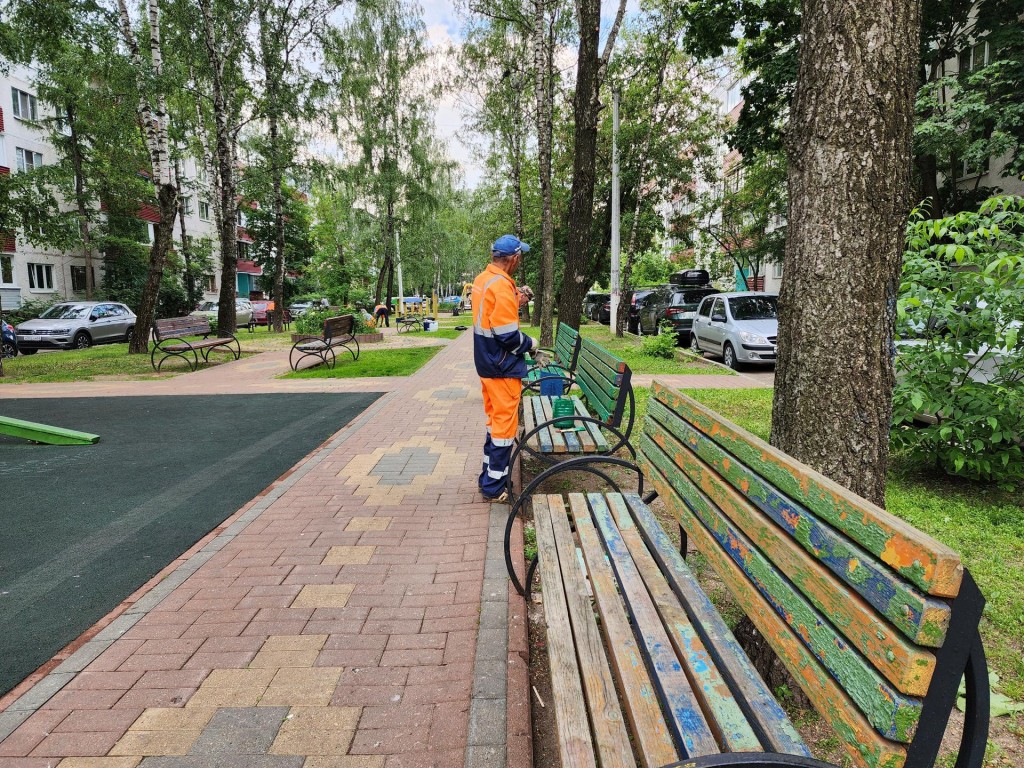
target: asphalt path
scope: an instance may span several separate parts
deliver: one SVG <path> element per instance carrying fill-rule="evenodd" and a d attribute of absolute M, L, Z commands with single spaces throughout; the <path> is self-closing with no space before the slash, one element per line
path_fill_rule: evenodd
<path fill-rule="evenodd" d="M 2 415 L 100 434 L 100 443 L 88 446 L 45 446 L 0 436 L 0 627 L 0 696 L 118 605 L 125 598 L 272 483 L 371 404 L 379 396 L 373 393 L 323 394 L 319 393 L 5 400 L 0 405 Z"/>

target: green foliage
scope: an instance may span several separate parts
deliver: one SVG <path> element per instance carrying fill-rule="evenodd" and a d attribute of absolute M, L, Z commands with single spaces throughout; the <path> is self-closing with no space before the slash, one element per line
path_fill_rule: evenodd
<path fill-rule="evenodd" d="M 948 473 L 1011 487 L 1024 481 L 1024 332 L 1020 326 L 1024 313 L 1024 198 L 1001 197 L 987 200 L 977 212 L 964 212 L 939 220 L 912 219 L 908 229 L 908 243 L 899 301 L 897 333 L 903 340 L 897 356 L 898 381 L 894 392 L 893 441 L 896 447 L 938 464 Z M 907 426 L 921 413 L 936 417 L 933 425 L 917 428 Z"/>
<path fill-rule="evenodd" d="M 42 299 L 22 301 L 21 305 L 17 309 L 9 310 L 5 310 L 5 319 L 10 323 L 15 325 L 28 320 L 37 318 L 51 306 L 58 301 L 53 298 Z"/>
<path fill-rule="evenodd" d="M 670 325 L 666 323 L 661 326 L 660 333 L 656 335 L 645 336 L 642 340 L 642 353 L 646 356 L 671 360 L 675 358 L 676 340 L 676 335 L 672 330 Z"/>
<path fill-rule="evenodd" d="M 147 277 L 149 266 L 150 247 L 130 238 L 109 236 L 104 241 L 105 254 L 103 278 L 99 291 L 105 299 L 125 303 L 134 311 L 138 310 Z M 190 299 L 180 278 L 181 266 L 176 256 L 170 254 L 165 268 L 157 301 L 156 318 L 186 316 L 196 306 Z"/>
<path fill-rule="evenodd" d="M 371 333 L 376 331 L 375 327 L 363 317 L 362 312 L 354 307 L 344 307 L 340 308 L 312 308 L 294 321 L 296 333 L 318 336 L 322 333 L 324 321 L 329 318 L 347 314 L 352 314 L 355 318 L 355 333 Z"/>
<path fill-rule="evenodd" d="M 632 273 L 632 284 L 638 286 L 645 286 L 663 284 L 667 282 L 670 276 L 678 267 L 659 251 L 648 251 L 638 256 L 634 262 Z"/>

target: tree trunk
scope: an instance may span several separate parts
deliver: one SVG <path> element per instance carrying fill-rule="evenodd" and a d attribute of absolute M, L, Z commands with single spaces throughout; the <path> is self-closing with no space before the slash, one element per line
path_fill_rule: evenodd
<path fill-rule="evenodd" d="M 788 232 L 780 301 L 779 352 L 773 408 L 771 443 L 874 503 L 884 506 L 893 383 L 893 334 L 905 225 L 911 197 L 911 141 L 918 66 L 919 5 L 911 0 L 832 0 L 803 0 L 799 73 L 788 138 Z"/>
<path fill-rule="evenodd" d="M 273 288 L 274 314 L 274 332 L 283 333 L 284 288 L 285 266 L 285 224 L 283 190 L 283 171 L 280 161 L 280 138 L 278 118 L 276 110 L 271 110 L 269 121 L 270 149 L 272 158 L 271 167 L 273 194 L 275 240 L 275 267 Z"/>
<path fill-rule="evenodd" d="M 540 283 L 536 301 L 534 324 L 541 327 L 540 340 L 541 346 L 550 348 L 553 344 L 554 245 L 552 178 L 553 95 L 554 83 L 552 31 L 547 24 L 548 1 L 544 0 L 535 0 L 534 38 L 535 79 L 537 98 L 538 164 L 542 209 L 542 231 Z"/>
<path fill-rule="evenodd" d="M 600 0 L 576 0 L 580 39 L 574 100 L 574 125 L 573 179 L 568 211 L 567 248 L 559 305 L 559 320 L 575 328 L 579 326 L 583 302 L 587 291 L 585 280 L 591 255 L 593 200 L 596 178 L 597 121 L 600 105 L 598 97 L 600 60 L 599 56 Z"/>
<path fill-rule="evenodd" d="M 83 244 L 83 253 L 86 265 L 86 300 L 92 300 L 95 288 L 93 273 L 92 247 L 85 187 L 84 160 L 77 127 L 77 111 L 73 103 L 67 102 L 65 106 L 66 119 L 70 130 L 70 155 L 74 176 L 75 196 L 79 227 Z"/>
<path fill-rule="evenodd" d="M 136 327 L 129 346 L 129 352 L 143 354 L 148 352 L 148 343 L 149 331 L 156 316 L 156 310 L 163 273 L 167 255 L 172 245 L 173 229 L 177 212 L 178 193 L 174 183 L 160 184 L 157 190 L 160 215 L 160 221 L 154 225 L 154 241 L 151 251 L 149 267 L 139 309 L 137 313 Z"/>
<path fill-rule="evenodd" d="M 178 193 L 178 210 L 177 214 L 181 235 L 181 246 L 184 265 L 184 280 L 186 292 L 190 305 L 194 305 L 197 298 L 195 279 L 192 270 L 192 258 L 191 247 L 187 230 L 186 215 L 182 202 L 183 198 L 180 172 L 176 163 L 175 185 Z"/>

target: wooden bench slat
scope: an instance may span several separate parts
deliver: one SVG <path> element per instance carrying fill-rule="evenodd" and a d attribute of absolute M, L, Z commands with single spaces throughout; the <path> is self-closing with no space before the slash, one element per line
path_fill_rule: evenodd
<path fill-rule="evenodd" d="M 612 666 L 643 764 L 647 766 L 662 766 L 678 760 L 679 756 L 663 714 L 640 649 L 631 629 L 624 606 L 618 595 L 611 567 L 605 556 L 597 531 L 591 519 L 585 495 L 569 494 L 569 501 L 593 589 Z"/>
<path fill-rule="evenodd" d="M 667 504 L 689 533 L 701 541 L 703 554 L 713 562 L 717 571 L 745 612 L 766 607 L 778 616 L 787 630 L 787 636 L 800 644 L 799 654 L 814 657 L 822 671 L 834 678 L 880 735 L 891 740 L 909 742 L 916 731 L 922 707 L 920 700 L 901 694 L 880 675 L 851 647 L 838 636 L 828 622 L 785 586 L 785 579 L 767 565 L 762 555 L 737 531 L 716 515 L 700 492 L 681 475 L 671 473 L 671 461 L 656 455 L 654 444 L 644 444 L 645 464 L 663 482 L 669 483 L 679 492 L 670 499 L 682 499 L 683 509 L 667 500 Z M 766 634 L 766 639 L 779 655 L 798 653 L 786 647 L 781 636 Z M 700 531 L 691 530 L 695 524 Z"/>
<path fill-rule="evenodd" d="M 625 766 L 636 765 L 610 667 L 595 618 L 588 590 L 590 585 L 585 580 L 581 554 L 577 549 L 570 530 L 564 500 L 559 496 L 547 498 L 547 509 L 543 512 L 552 530 L 560 564 L 561 577 L 574 633 L 574 641 L 593 728 L 593 737 L 596 742 L 602 766 L 620 765 Z"/>
<path fill-rule="evenodd" d="M 591 430 L 591 426 L 596 429 L 597 425 L 592 424 L 588 422 L 577 423 L 585 428 L 576 433 L 577 439 L 579 440 L 582 452 L 587 453 L 594 453 L 598 448 Z M 578 398 L 574 396 L 572 398 L 575 414 L 583 416 L 590 416 Z"/>
<path fill-rule="evenodd" d="M 649 594 L 613 520 L 611 512 L 602 494 L 588 494 L 589 504 L 605 545 L 605 549 L 616 573 L 618 584 L 652 673 L 652 678 L 663 700 L 668 722 L 678 742 L 682 744 L 686 757 L 717 754 L 721 751 L 701 709 L 699 702 L 679 661 L 673 652 L 673 647 Z"/>
<path fill-rule="evenodd" d="M 529 401 L 530 397 L 523 397 L 523 403 L 522 414 L 524 434 L 528 434 L 533 430 L 536 425 L 532 404 Z M 538 450 L 535 436 L 534 438 L 531 438 L 530 445 Z"/>
<path fill-rule="evenodd" d="M 669 456 L 661 452 L 644 434 L 642 451 L 652 467 L 682 493 L 689 514 L 699 520 L 718 547 L 716 553 L 728 557 L 736 567 L 738 576 L 729 584 L 731 591 L 759 594 L 780 614 L 791 629 L 851 696 L 880 734 L 890 739 L 909 742 L 916 731 L 922 706 L 920 699 L 903 695 L 882 676 L 839 634 L 824 615 L 814 609 L 770 562 L 673 464 Z M 773 638 L 766 639 L 774 646 Z"/>
<path fill-rule="evenodd" d="M 720 481 L 714 473 L 703 471 L 703 465 L 681 445 L 657 430 L 648 421 L 643 433 L 655 441 L 707 496 L 800 590 L 886 678 L 906 694 L 922 696 L 927 692 L 935 666 L 935 656 L 894 632 L 880 633 L 876 611 L 850 587 L 842 583 L 789 536 L 780 536 L 766 516 L 733 489 Z"/>
<path fill-rule="evenodd" d="M 565 453 L 567 450 L 566 442 L 563 434 L 551 424 L 547 429 L 552 445 L 552 449 L 554 453 Z M 542 415 L 542 421 L 546 422 L 552 419 L 551 397 L 540 396 L 536 400 L 537 405 L 539 405 Z"/>
<path fill-rule="evenodd" d="M 609 493 L 606 499 L 620 534 L 666 628 L 678 659 L 683 662 L 683 667 L 708 723 L 723 751 L 732 752 L 762 751 L 761 743 L 679 602 L 668 584 L 638 531 L 622 495 Z"/>
<path fill-rule="evenodd" d="M 626 370 L 626 363 L 589 339 L 583 338 L 581 346 L 581 352 L 586 351 L 592 356 L 599 358 L 608 366 L 621 373 Z"/>
<path fill-rule="evenodd" d="M 624 370 L 620 370 L 605 363 L 603 359 L 594 355 L 592 347 L 588 346 L 581 349 L 578 365 L 585 365 L 587 368 L 597 380 L 604 381 L 613 386 L 618 386 L 621 382 L 624 374 Z"/>
<path fill-rule="evenodd" d="M 551 681 L 553 687 L 560 692 L 554 701 L 559 748 L 563 766 L 578 768 L 596 768 L 594 749 L 586 710 L 566 599 L 562 586 L 558 555 L 549 518 L 544 515 L 544 505 L 538 503 L 535 507 L 538 548 L 540 553 L 539 566 L 545 588 L 545 612 Z"/>
<path fill-rule="evenodd" d="M 865 500 L 858 498 L 842 487 L 755 437 L 743 435 L 735 426 L 660 382 L 654 381 L 652 400 L 656 398 L 668 403 L 673 409 L 685 411 L 689 419 L 703 432 L 741 461 L 755 467 L 760 474 L 791 498 L 815 509 L 816 513 L 845 533 L 900 574 L 930 594 L 953 598 L 958 592 L 963 573 L 962 561 L 954 551 L 917 529 Z"/>
<path fill-rule="evenodd" d="M 906 635 L 920 644 L 939 646 L 944 638 L 949 622 L 949 606 L 945 602 L 924 596 L 895 573 L 862 550 L 853 546 L 842 536 L 807 510 L 779 494 L 746 466 L 725 452 L 714 442 L 676 416 L 657 399 L 651 399 L 648 412 L 659 424 L 683 443 L 802 545 L 804 549 L 855 590 Z"/>
<path fill-rule="evenodd" d="M 587 426 L 588 431 L 597 451 L 607 451 L 610 447 L 599 425 L 592 422 L 584 422 Z M 587 416 L 591 415 L 584 403 L 576 396 L 572 396 L 576 409 L 577 414 Z"/>
<path fill-rule="evenodd" d="M 872 768 L 901 768 L 906 758 L 906 747 L 879 735 L 858 708 L 762 596 L 754 590 L 735 564 L 715 543 L 668 481 L 653 465 L 645 461 L 645 466 L 653 485 L 666 505 L 683 523 L 689 534 L 729 588 L 734 598 L 764 638 L 770 642 L 784 664 L 818 710 L 831 725 L 847 749 L 862 763 Z"/>
<path fill-rule="evenodd" d="M 750 722 L 755 724 L 765 742 L 765 746 L 778 753 L 811 756 L 810 751 L 782 708 L 756 670 L 719 613 L 705 593 L 687 564 L 649 507 L 635 494 L 624 494 L 640 533 L 677 598 L 689 617 L 720 672 L 729 679 L 731 689 L 740 693 L 740 702 Z"/>
<path fill-rule="evenodd" d="M 576 381 L 592 412 L 603 421 L 610 422 L 614 412 L 615 400 L 601 389 L 601 385 L 595 382 L 582 363 L 576 370 Z"/>
<path fill-rule="evenodd" d="M 549 430 L 546 426 L 538 432 L 532 439 L 534 443 L 531 447 L 543 453 L 553 453 L 553 447 Z M 529 407 L 533 410 L 534 426 L 538 426 L 544 421 L 543 410 L 539 402 L 539 396 L 527 397 L 524 407 Z"/>

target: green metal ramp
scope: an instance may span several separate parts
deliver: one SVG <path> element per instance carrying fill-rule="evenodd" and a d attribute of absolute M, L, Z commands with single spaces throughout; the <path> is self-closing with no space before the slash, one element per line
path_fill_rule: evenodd
<path fill-rule="evenodd" d="M 100 435 L 91 434 L 12 418 L 0 416 L 0 434 L 22 438 L 35 442 L 56 445 L 84 445 L 98 443 Z"/>

